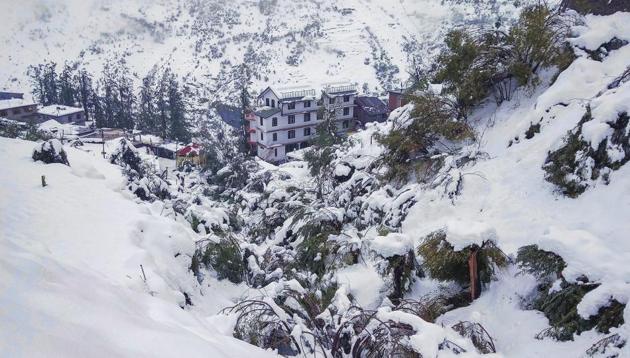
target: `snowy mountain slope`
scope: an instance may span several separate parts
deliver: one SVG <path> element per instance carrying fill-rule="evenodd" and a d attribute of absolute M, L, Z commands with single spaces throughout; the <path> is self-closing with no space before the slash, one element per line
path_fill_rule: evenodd
<path fill-rule="evenodd" d="M 142 77 L 155 65 L 169 64 L 181 75 L 190 75 L 189 80 L 210 90 L 207 95 L 223 97 L 237 93 L 240 86 L 252 82 L 252 89 L 257 90 L 266 84 L 322 83 L 349 79 L 373 91 L 396 85 L 407 78 L 407 68 L 413 62 L 424 65 L 437 51 L 436 45 L 443 34 L 453 25 L 479 22 L 491 24 L 512 19 L 518 11 L 511 1 L 448 2 L 433 0 L 377 1 L 369 0 L 352 0 L 341 5 L 335 1 L 220 1 L 104 1 L 100 0 L 74 1 L 29 0 L 21 2 L 3 2 L 0 7 L 6 21 L 0 40 L 5 50 L 0 56 L 0 86 L 18 89 L 30 88 L 25 73 L 28 66 L 50 60 L 62 64 L 66 61 L 79 61 L 94 73 L 100 73 L 105 62 L 123 58 L 136 76 Z"/>
<path fill-rule="evenodd" d="M 507 254 L 515 254 L 519 247 L 534 244 L 561 255 L 568 265 L 563 272 L 565 279 L 574 281 L 584 276 L 601 285 L 587 294 L 577 308 L 579 314 L 586 320 L 613 299 L 625 304 L 630 299 L 630 243 L 627 236 L 630 226 L 627 216 L 630 211 L 630 167 L 626 164 L 610 174 L 609 183 L 599 180 L 577 198 L 569 198 L 558 193 L 556 188 L 546 180 L 543 169 L 548 153 L 560 147 L 567 132 L 578 126 L 589 106 L 601 121 L 594 120 L 592 125 L 616 119 L 619 114 L 627 113 L 630 100 L 630 84 L 627 80 L 616 87 L 612 84 L 629 68 L 630 46 L 610 52 L 600 63 L 578 48 L 578 58 L 553 84 L 540 86 L 533 94 L 523 91 L 513 100 L 498 107 L 490 104 L 476 111 L 471 118 L 481 136 L 480 142 L 462 151 L 478 158 L 461 167 L 446 165 L 445 171 L 452 177 L 461 179 L 454 200 L 449 187 L 435 182 L 416 189 L 415 201 L 402 225 L 402 233 L 418 241 L 435 230 L 445 230 L 448 240 L 457 249 L 492 238 Z M 580 356 L 603 336 L 592 332 L 583 333 L 572 342 L 557 343 L 552 340 L 538 340 L 533 337 L 546 327 L 546 320 L 539 312 L 522 310 L 521 301 L 535 290 L 537 282 L 515 270 L 507 270 L 472 306 L 447 313 L 437 322 L 448 325 L 463 321 L 480 322 L 495 335 L 498 351 L 510 357 L 561 356 Z M 587 16 L 584 25 L 576 28 L 577 36 L 571 43 L 582 49 L 593 51 L 613 38 L 628 39 L 630 32 L 627 25 L 630 14 L 619 13 L 610 17 Z M 340 160 L 352 163 L 353 157 L 368 150 L 372 154 L 378 153 L 379 146 L 369 146 L 374 131 L 387 131 L 390 124 L 373 127 L 357 137 L 359 145 Z M 585 138 L 597 146 L 612 132 L 605 130 Z M 613 332 L 628 337 L 630 309 L 626 308 L 624 316 L 626 324 Z M 531 125 L 541 123 L 540 133 L 527 140 L 525 133 Z M 420 287 L 410 297 L 424 293 Z M 627 345 L 622 354 L 630 354 Z"/>
<path fill-rule="evenodd" d="M 196 279 L 188 272 L 189 258 L 194 248 L 192 230 L 160 214 L 162 207 L 138 205 L 123 188 L 120 170 L 94 154 L 67 148 L 71 168 L 57 163 L 46 165 L 29 158 L 35 143 L 0 138 L 0 162 L 9 169 L 0 173 L 0 288 L 0 355 L 9 357 L 128 356 L 146 357 L 199 356 L 241 357 L 246 355 L 265 356 L 264 352 L 231 337 L 223 319 L 212 319 L 211 315 L 230 303 L 233 295 L 240 295 L 242 290 L 217 283 L 210 286 L 205 307 L 197 300 L 198 306 L 182 310 L 185 303 L 184 291 L 193 295 L 198 291 Z M 49 186 L 42 188 L 40 184 L 40 175 L 45 175 Z M 144 283 L 140 265 L 144 268 L 146 279 Z"/>

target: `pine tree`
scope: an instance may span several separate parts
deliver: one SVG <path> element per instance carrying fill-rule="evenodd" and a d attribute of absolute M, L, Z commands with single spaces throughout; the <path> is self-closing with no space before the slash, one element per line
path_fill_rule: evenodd
<path fill-rule="evenodd" d="M 158 114 L 156 102 L 157 102 L 156 97 L 157 93 L 155 79 L 155 72 L 151 71 L 142 81 L 142 86 L 140 90 L 139 101 L 139 110 L 137 118 L 137 127 L 146 132 L 153 133 L 157 133 L 157 126 Z"/>
<path fill-rule="evenodd" d="M 92 85 L 92 79 L 90 75 L 86 70 L 82 69 L 75 76 L 75 82 L 77 86 L 77 96 L 79 101 L 85 112 L 85 116 L 86 120 L 90 120 L 95 111 L 95 105 L 92 100 L 95 96 L 94 91 Z"/>
<path fill-rule="evenodd" d="M 90 102 L 93 108 L 93 112 L 94 124 L 97 128 L 107 127 L 106 119 L 103 106 L 103 102 L 101 98 L 98 94 L 97 91 L 93 91 L 91 95 Z"/>
<path fill-rule="evenodd" d="M 167 92 L 168 86 L 167 86 L 169 71 L 167 70 L 163 73 L 156 92 L 156 105 L 157 115 L 155 131 L 157 134 L 163 138 L 167 138 L 169 131 L 169 112 L 168 105 Z"/>
<path fill-rule="evenodd" d="M 75 89 L 75 85 L 73 79 L 73 73 L 74 69 L 70 65 L 66 63 L 63 70 L 58 79 L 58 83 L 57 85 L 59 93 L 59 103 L 68 106 L 75 106 L 76 100 L 78 96 Z"/>
<path fill-rule="evenodd" d="M 185 116 L 186 112 L 185 104 L 177 79 L 174 74 L 171 73 L 168 80 L 168 90 L 167 94 L 168 98 L 169 115 L 169 137 L 179 141 L 188 142 L 191 138 Z"/>

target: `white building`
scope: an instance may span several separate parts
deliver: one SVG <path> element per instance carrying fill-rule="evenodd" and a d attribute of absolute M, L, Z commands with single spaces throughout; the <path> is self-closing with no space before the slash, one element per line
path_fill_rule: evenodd
<path fill-rule="evenodd" d="M 84 125 L 86 120 L 84 110 L 81 108 L 74 107 L 61 105 L 54 105 L 45 106 L 39 109 L 37 112 L 38 113 L 40 122 L 43 122 L 52 119 L 62 124 L 66 124 L 70 123 L 80 125 Z"/>
<path fill-rule="evenodd" d="M 325 110 L 334 111 L 338 129 L 341 133 L 353 127 L 354 99 L 357 93 L 355 85 L 347 84 L 331 84 L 324 87 L 319 96 L 315 88 L 305 87 L 274 88 L 268 87 L 258 96 L 257 103 L 258 109 L 255 113 L 255 121 L 250 125 L 249 142 L 256 142 L 256 153 L 262 159 L 271 162 L 280 162 L 286 160 L 286 154 L 294 150 L 308 147 L 316 134 L 316 128 L 323 120 Z"/>

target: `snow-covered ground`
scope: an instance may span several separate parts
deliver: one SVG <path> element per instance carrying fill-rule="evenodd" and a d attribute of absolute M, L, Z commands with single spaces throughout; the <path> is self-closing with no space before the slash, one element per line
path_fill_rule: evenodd
<path fill-rule="evenodd" d="M 194 237 L 189 225 L 161 215 L 162 207 L 137 203 L 123 185 L 124 180 L 119 167 L 109 164 L 95 152 L 90 153 L 66 147 L 71 166 L 34 162 L 30 156 L 37 143 L 0 138 L 0 162 L 4 168 L 0 173 L 0 325 L 0 357 L 111 357 L 115 356 L 160 357 L 186 356 L 197 357 L 224 357 L 267 356 L 266 352 L 232 338 L 229 320 L 214 315 L 244 292 L 245 288 L 208 279 L 205 299 L 195 301 L 204 305 L 186 307 L 183 292 L 194 294 L 199 284 L 188 270 Z M 41 187 L 41 175 L 46 177 L 47 187 Z"/>

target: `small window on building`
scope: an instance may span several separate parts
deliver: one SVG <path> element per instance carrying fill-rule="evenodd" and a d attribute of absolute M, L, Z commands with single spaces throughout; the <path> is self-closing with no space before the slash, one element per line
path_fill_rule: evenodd
<path fill-rule="evenodd" d="M 288 109 L 291 110 L 295 109 L 295 104 L 294 102 L 290 102 L 289 104 L 288 102 Z"/>
<path fill-rule="evenodd" d="M 324 112 L 321 110 L 317 112 L 317 120 L 322 120 L 323 118 Z"/>
<path fill-rule="evenodd" d="M 274 157 L 277 157 L 278 156 L 278 152 L 276 147 L 274 150 Z"/>
<path fill-rule="evenodd" d="M 349 122 L 350 121 L 346 120 L 342 122 L 342 125 L 344 129 L 350 128 L 349 127 Z"/>
<path fill-rule="evenodd" d="M 272 135 L 272 139 L 274 142 L 277 141 L 277 133 L 273 133 Z"/>
<path fill-rule="evenodd" d="M 0 111 L 0 116 L 6 116 L 7 115 L 6 111 Z"/>
<path fill-rule="evenodd" d="M 271 101 L 271 107 L 275 108 L 275 101 L 273 98 Z"/>
<path fill-rule="evenodd" d="M 290 124 L 294 124 L 295 122 L 295 115 L 289 115 L 288 118 L 288 123 Z"/>
<path fill-rule="evenodd" d="M 345 107 L 344 109 L 343 107 L 343 115 L 346 116 L 350 114 L 350 109 L 349 107 Z"/>
<path fill-rule="evenodd" d="M 348 95 L 344 95 L 343 100 L 345 102 L 349 102 L 350 100 L 350 96 Z"/>
<path fill-rule="evenodd" d="M 304 136 L 310 136 L 311 134 L 311 128 L 304 128 Z"/>
<path fill-rule="evenodd" d="M 310 100 L 308 101 L 304 101 L 304 107 L 307 108 L 311 107 L 311 102 Z"/>
<path fill-rule="evenodd" d="M 270 106 L 270 99 L 268 98 L 266 98 L 265 101 L 266 106 Z"/>
<path fill-rule="evenodd" d="M 329 99 L 329 104 L 333 104 L 335 103 L 335 99 L 336 98 L 332 97 L 330 98 Z"/>
<path fill-rule="evenodd" d="M 292 139 L 295 138 L 295 130 L 289 130 L 288 133 L 288 139 Z"/>
<path fill-rule="evenodd" d="M 264 118 L 260 117 L 260 126 L 263 126 L 263 119 Z"/>
<path fill-rule="evenodd" d="M 305 113 L 304 116 L 304 122 L 309 122 L 311 120 L 310 113 Z"/>
<path fill-rule="evenodd" d="M 260 134 L 260 139 L 263 140 L 264 140 L 264 136 L 262 131 Z"/>
<path fill-rule="evenodd" d="M 277 126 L 278 122 L 277 124 L 277 117 L 273 117 L 272 120 L 272 126 L 275 126 L 273 127 Z"/>

